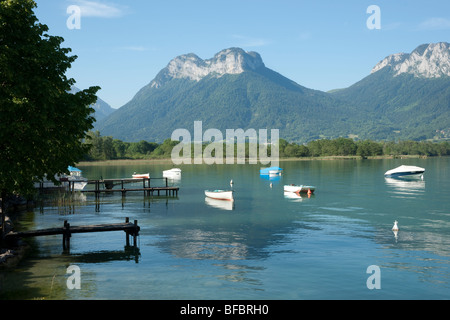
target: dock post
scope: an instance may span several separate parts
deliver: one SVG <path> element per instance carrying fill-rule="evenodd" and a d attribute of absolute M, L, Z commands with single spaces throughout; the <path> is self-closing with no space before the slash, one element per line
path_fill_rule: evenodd
<path fill-rule="evenodd" d="M 134 237 L 133 242 L 134 242 L 133 244 L 135 248 L 137 245 L 138 226 L 138 221 L 136 220 L 134 220 L 134 234 L 132 235 L 134 235 L 133 239 Z"/>
<path fill-rule="evenodd" d="M 70 229 L 70 224 L 69 224 L 66 219 L 64 222 L 63 243 L 63 250 L 70 250 L 70 236 L 71 238 Z"/>
<path fill-rule="evenodd" d="M 98 198 L 100 193 L 99 186 L 99 180 L 96 180 L 95 183 L 95 195 L 96 199 Z"/>
<path fill-rule="evenodd" d="M 127 231 L 125 231 L 126 235 L 126 246 L 128 247 L 130 245 L 129 242 L 129 232 Z M 125 223 L 129 223 L 129 218 L 127 217 L 126 216 Z"/>

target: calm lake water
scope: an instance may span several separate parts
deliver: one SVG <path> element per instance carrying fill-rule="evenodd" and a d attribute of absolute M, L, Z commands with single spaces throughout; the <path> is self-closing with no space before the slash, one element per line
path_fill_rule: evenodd
<path fill-rule="evenodd" d="M 65 219 L 72 225 L 81 225 L 124 222 L 126 216 L 137 221 L 141 229 L 136 248 L 125 247 L 125 232 L 113 232 L 72 235 L 70 254 L 62 251 L 62 236 L 48 236 L 31 240 L 35 248 L 33 255 L 15 270 L 0 274 L 0 299 L 118 299 L 211 300 L 270 299 L 274 300 L 321 299 L 450 299 L 450 158 L 419 159 L 300 161 L 280 162 L 284 171 L 281 179 L 270 181 L 259 176 L 259 165 L 182 165 L 182 179 L 174 183 L 180 187 L 178 197 L 149 197 L 140 192 L 128 193 L 124 199 L 120 193 L 103 195 L 97 203 L 93 194 L 80 195 L 75 201 L 63 198 L 56 203 L 47 202 L 23 216 L 22 228 L 36 229 L 62 226 Z M 133 172 L 150 172 L 153 177 L 162 177 L 162 170 L 172 168 L 170 164 L 161 164 L 79 167 L 87 178 L 129 178 Z M 402 164 L 426 167 L 424 180 L 404 182 L 384 179 L 384 172 Z M 229 203 L 211 203 L 205 200 L 204 189 L 230 188 L 232 178 L 235 195 L 234 207 Z M 290 183 L 316 185 L 316 192 L 312 197 L 293 198 L 285 197 L 282 185 Z M 67 288 L 67 267 L 77 265 L 81 272 L 81 290 Z M 370 290 L 367 283 L 371 275 L 380 276 L 370 283 L 379 283 L 382 288 Z M 368 266 L 379 266 L 380 273 L 367 273 Z M 396 236 L 391 229 L 396 219 L 400 229 Z"/>

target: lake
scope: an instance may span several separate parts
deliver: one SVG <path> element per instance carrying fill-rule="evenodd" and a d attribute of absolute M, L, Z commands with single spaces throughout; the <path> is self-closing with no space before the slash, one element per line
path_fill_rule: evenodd
<path fill-rule="evenodd" d="M 282 161 L 283 174 L 278 180 L 263 179 L 259 174 L 260 165 L 182 165 L 182 179 L 170 183 L 180 187 L 177 197 L 147 196 L 142 192 L 127 193 L 123 199 L 120 193 L 101 195 L 96 202 L 94 194 L 77 194 L 75 200 L 67 196 L 53 202 L 48 199 L 37 206 L 34 211 L 23 215 L 21 229 L 36 229 L 62 226 L 65 219 L 72 225 L 84 225 L 123 222 L 126 217 L 137 221 L 141 229 L 136 246 L 126 247 L 124 231 L 72 235 L 70 252 L 62 252 L 62 236 L 39 237 L 32 240 L 33 254 L 13 271 L 0 273 L 0 299 L 65 299 L 226 300 L 370 299 L 450 299 L 450 157 L 422 159 L 342 160 Z M 88 179 L 111 178 L 129 178 L 135 172 L 150 172 L 152 177 L 162 177 L 162 171 L 172 167 L 171 163 L 140 163 L 123 165 L 79 166 Z M 386 180 L 383 173 L 402 164 L 426 167 L 423 180 L 409 181 Z M 233 180 L 234 204 L 205 200 L 204 189 L 231 188 L 229 180 Z M 283 191 L 283 184 L 312 184 L 317 188 L 313 196 L 287 197 Z M 69 289 L 68 284 L 68 266 L 77 266 L 80 271 L 81 289 Z M 396 236 L 391 229 L 396 219 L 400 229 Z"/>

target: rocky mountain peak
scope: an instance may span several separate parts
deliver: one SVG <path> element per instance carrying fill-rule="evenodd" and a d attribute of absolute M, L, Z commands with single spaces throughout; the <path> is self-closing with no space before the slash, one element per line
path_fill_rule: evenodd
<path fill-rule="evenodd" d="M 384 68 L 389 67 L 394 73 L 394 77 L 404 73 L 411 74 L 417 77 L 430 78 L 437 78 L 445 76 L 450 76 L 450 44 L 445 42 L 438 42 L 440 43 L 425 44 L 418 47 L 409 54 L 405 53 L 399 53 L 391 55 L 380 61 L 372 70 L 372 74 Z"/>
<path fill-rule="evenodd" d="M 204 60 L 192 53 L 179 56 L 170 61 L 166 68 L 163 69 L 151 83 L 151 87 L 159 87 L 167 81 L 171 79 L 187 79 L 195 81 L 199 81 L 208 75 L 212 75 L 216 77 L 220 77 L 226 74 L 240 74 L 247 70 L 256 70 L 265 66 L 260 55 L 255 52 L 247 52 L 240 48 L 230 48 L 218 52 L 212 59 Z"/>

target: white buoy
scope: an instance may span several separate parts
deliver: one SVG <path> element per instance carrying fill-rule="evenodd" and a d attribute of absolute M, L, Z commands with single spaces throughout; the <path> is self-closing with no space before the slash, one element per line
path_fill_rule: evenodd
<path fill-rule="evenodd" d="M 230 183 L 230 185 L 233 185 L 233 180 L 231 180 Z"/>
<path fill-rule="evenodd" d="M 392 229 L 394 231 L 398 231 L 399 229 L 397 224 L 399 223 L 396 221 L 395 220 L 394 225 Z"/>
<path fill-rule="evenodd" d="M 270 183 L 270 187 L 271 189 L 273 185 L 271 184 L 273 183 Z"/>

